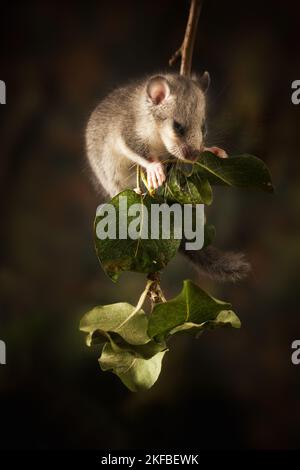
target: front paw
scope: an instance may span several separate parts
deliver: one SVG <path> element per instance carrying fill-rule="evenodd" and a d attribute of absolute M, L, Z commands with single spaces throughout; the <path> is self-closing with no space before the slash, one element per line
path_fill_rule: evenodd
<path fill-rule="evenodd" d="M 164 171 L 163 166 L 160 162 L 156 161 L 149 163 L 149 164 L 147 168 L 147 179 L 148 189 L 156 189 L 160 186 L 162 185 L 166 178 L 165 175 Z"/>
<path fill-rule="evenodd" d="M 214 146 L 210 147 L 206 147 L 205 146 L 204 151 L 208 151 L 213 153 L 217 156 L 221 158 L 227 158 L 228 156 L 225 150 L 222 149 L 218 147 Z"/>

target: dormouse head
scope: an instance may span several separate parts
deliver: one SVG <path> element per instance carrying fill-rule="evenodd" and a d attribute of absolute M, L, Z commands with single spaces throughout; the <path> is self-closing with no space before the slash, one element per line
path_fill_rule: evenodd
<path fill-rule="evenodd" d="M 176 74 L 158 75 L 150 78 L 147 84 L 147 102 L 151 113 L 157 126 L 157 130 L 168 152 L 180 159 L 192 159 L 194 151 L 201 151 L 204 146 L 204 139 L 206 131 L 205 126 L 205 94 L 211 81 L 208 72 L 204 72 L 203 76 L 189 78 Z"/>

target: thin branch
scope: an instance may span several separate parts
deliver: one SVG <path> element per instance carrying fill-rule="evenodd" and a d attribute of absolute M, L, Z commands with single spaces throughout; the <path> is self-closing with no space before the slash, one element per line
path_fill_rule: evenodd
<path fill-rule="evenodd" d="M 181 57 L 180 75 L 189 76 L 191 72 L 193 52 L 199 18 L 202 6 L 202 0 L 191 0 L 189 15 L 184 38 L 181 46 L 175 53 L 169 61 L 170 66 L 174 65 L 178 58 Z M 162 302 L 166 302 L 163 292 L 160 286 L 160 275 L 159 271 L 154 273 L 148 274 L 147 295 L 149 298 L 151 305 L 151 312 L 156 304 Z"/>
<path fill-rule="evenodd" d="M 173 66 L 181 56 L 181 46 L 173 55 L 169 61 L 169 66 Z"/>
<path fill-rule="evenodd" d="M 119 330 L 122 326 L 130 320 L 142 307 L 145 301 L 147 296 L 148 296 L 151 289 L 151 287 L 155 281 L 151 279 L 148 278 L 146 286 L 140 297 L 140 298 L 136 306 L 130 315 L 119 325 L 115 328 L 115 331 Z"/>
<path fill-rule="evenodd" d="M 185 76 L 189 76 L 191 72 L 193 52 L 196 37 L 198 22 L 202 6 L 202 0 L 191 0 L 190 11 L 184 38 L 181 46 L 175 53 L 170 60 L 169 63 L 170 66 L 174 65 L 178 58 L 181 57 L 181 61 L 180 74 Z"/>

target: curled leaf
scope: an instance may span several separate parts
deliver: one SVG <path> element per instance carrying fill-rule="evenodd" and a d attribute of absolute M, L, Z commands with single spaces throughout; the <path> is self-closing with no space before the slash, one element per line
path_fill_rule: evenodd
<path fill-rule="evenodd" d="M 148 323 L 148 318 L 142 309 L 136 311 L 135 307 L 127 303 L 117 303 L 108 305 L 96 307 L 84 315 L 80 323 L 80 330 L 87 333 L 87 342 L 88 346 L 95 345 L 102 345 L 102 351 L 99 361 L 101 367 L 103 371 L 109 370 L 115 373 L 131 391 L 136 391 L 150 388 L 154 384 L 158 377 L 161 369 L 161 362 L 164 354 L 167 350 L 165 342 L 158 342 L 150 338 L 147 333 Z"/>
<path fill-rule="evenodd" d="M 214 320 L 209 320 L 205 322 L 199 324 L 190 322 L 183 323 L 183 324 L 176 327 L 172 330 L 170 332 L 171 335 L 175 334 L 179 332 L 186 332 L 197 333 L 197 337 L 206 330 L 211 330 L 219 327 L 230 326 L 234 328 L 241 328 L 241 323 L 239 319 L 235 313 L 231 310 L 222 310 L 217 316 Z"/>
<path fill-rule="evenodd" d="M 157 304 L 154 308 L 152 313 L 149 318 L 148 335 L 153 338 L 157 337 L 162 338 L 180 331 L 191 329 L 202 330 L 205 323 L 208 327 L 209 322 L 215 322 L 215 324 L 227 323 L 231 323 L 231 326 L 238 327 L 239 321 L 235 314 L 231 310 L 231 304 L 221 301 L 212 297 L 192 282 L 190 281 L 184 281 L 184 285 L 183 289 L 179 295 L 165 303 Z"/>
<path fill-rule="evenodd" d="M 102 334 L 97 333 L 98 338 L 103 337 L 103 332 L 116 333 L 127 342 L 134 345 L 141 345 L 151 341 L 147 334 L 148 320 L 145 312 L 141 309 L 133 315 L 135 307 L 125 302 L 123 303 L 117 303 L 101 306 L 97 306 L 83 316 L 80 323 L 80 330 L 91 335 L 98 331 L 102 332 Z"/>
<path fill-rule="evenodd" d="M 111 343 L 106 343 L 103 348 L 102 353 L 99 359 L 99 363 L 102 370 L 106 371 L 110 370 L 117 375 L 128 389 L 134 392 L 150 389 L 157 380 L 161 371 L 162 360 L 167 350 L 161 351 L 147 359 L 138 355 L 135 351 L 126 351 L 114 348 Z"/>

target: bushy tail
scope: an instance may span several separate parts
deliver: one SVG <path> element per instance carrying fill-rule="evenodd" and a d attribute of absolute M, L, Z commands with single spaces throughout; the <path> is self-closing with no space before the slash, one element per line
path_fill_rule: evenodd
<path fill-rule="evenodd" d="M 202 250 L 196 251 L 184 249 L 184 244 L 182 243 L 180 250 L 192 263 L 199 271 L 214 280 L 221 281 L 229 281 L 234 282 L 245 278 L 251 270 L 251 266 L 247 261 L 243 253 L 233 252 L 224 252 L 212 246 L 208 246 Z"/>

